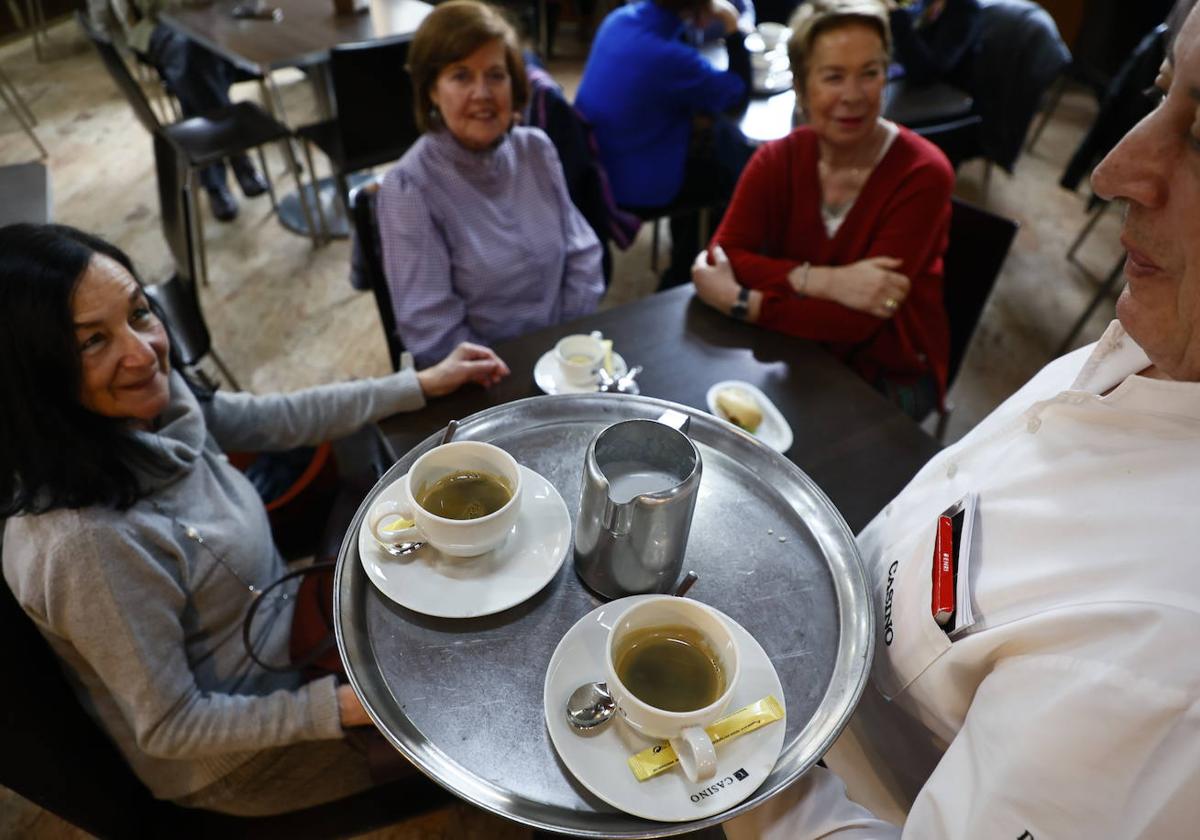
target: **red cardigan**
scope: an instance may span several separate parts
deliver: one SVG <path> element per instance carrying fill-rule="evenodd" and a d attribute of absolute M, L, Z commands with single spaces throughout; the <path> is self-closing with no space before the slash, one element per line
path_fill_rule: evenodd
<path fill-rule="evenodd" d="M 823 343 L 873 385 L 881 374 L 897 384 L 911 384 L 930 371 L 936 378 L 940 396 L 945 392 L 950 335 L 942 295 L 943 255 L 947 246 L 954 172 L 940 149 L 903 127 L 867 181 L 833 239 L 829 239 L 820 213 L 817 137 L 810 128 L 801 127 L 787 137 L 762 145 L 745 168 L 714 241 L 724 247 L 740 284 L 764 293 L 759 323 L 769 328 Z M 787 272 L 806 261 L 815 266 L 842 266 L 873 256 L 889 256 L 904 259 L 900 270 L 913 282 L 909 296 L 891 318 L 881 319 L 827 300 L 798 296 L 788 283 Z"/>

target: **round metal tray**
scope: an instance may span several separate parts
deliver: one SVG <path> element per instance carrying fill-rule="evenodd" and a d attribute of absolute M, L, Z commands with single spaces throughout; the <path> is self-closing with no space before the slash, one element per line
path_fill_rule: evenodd
<path fill-rule="evenodd" d="M 594 394 L 535 397 L 488 409 L 463 420 L 456 438 L 491 441 L 554 483 L 575 520 L 586 446 L 608 424 L 631 418 L 655 418 L 671 408 L 691 416 L 689 433 L 701 451 L 705 468 L 684 566 L 700 576 L 689 596 L 719 608 L 745 627 L 768 652 L 784 687 L 788 716 L 784 747 L 774 770 L 752 797 L 721 815 L 690 823 L 656 823 L 618 812 L 583 789 L 559 761 L 544 724 L 542 690 L 546 667 L 559 640 L 572 625 L 601 602 L 576 578 L 571 555 L 551 583 L 525 603 L 490 617 L 458 620 L 433 618 L 404 609 L 380 594 L 369 582 L 359 560 L 357 534 L 364 512 L 380 489 L 403 475 L 417 456 L 435 445 L 440 434 L 429 437 L 390 469 L 358 511 L 341 549 L 336 578 L 335 629 L 350 679 L 377 725 L 394 745 L 428 775 L 466 801 L 529 826 L 587 837 L 660 837 L 714 825 L 758 805 L 796 779 L 823 755 L 847 721 L 865 685 L 873 651 L 873 620 L 866 581 L 851 531 L 823 492 L 789 460 L 721 420 L 689 407 L 647 397 Z"/>

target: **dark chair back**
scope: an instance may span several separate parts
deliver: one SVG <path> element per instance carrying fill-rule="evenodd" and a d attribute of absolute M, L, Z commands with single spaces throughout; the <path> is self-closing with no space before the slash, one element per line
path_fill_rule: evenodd
<path fill-rule="evenodd" d="M 346 172 L 356 171 L 398 159 L 419 136 L 412 104 L 412 82 L 406 67 L 410 41 L 353 44 L 335 47 L 330 52 L 330 75 L 338 114 L 336 122 L 338 128 Z M 386 92 L 386 102 L 381 108 L 380 91 Z"/>
<path fill-rule="evenodd" d="M 1053 19 L 1045 9 L 1030 0 L 982 0 L 981 5 L 980 44 L 972 63 L 973 89 L 976 111 L 983 119 L 981 138 L 986 157 L 1011 173 L 1023 147 L 1026 135 L 1046 90 L 1070 61 L 1070 53 L 1060 36 Z"/>
<path fill-rule="evenodd" d="M 928 140 L 940 148 L 956 171 L 964 161 L 978 157 L 982 154 L 980 139 L 980 130 L 982 119 L 977 115 L 973 114 L 944 123 L 929 125 L 913 129 L 915 133 Z"/>
<path fill-rule="evenodd" d="M 948 245 L 944 260 L 944 303 L 950 326 L 950 346 L 947 387 L 953 383 L 983 310 L 1005 260 L 1018 228 L 1016 222 L 955 198 L 953 203 Z"/>
<path fill-rule="evenodd" d="M 199 304 L 193 269 L 194 263 L 186 167 L 177 149 L 161 132 L 154 133 L 154 146 L 163 234 L 174 259 L 175 271 L 169 279 L 146 287 L 147 297 L 157 306 L 169 333 L 173 350 L 185 366 L 193 366 L 211 351 L 211 337 Z"/>
<path fill-rule="evenodd" d="M 149 133 L 154 134 L 162 128 L 142 89 L 126 65 L 114 43 L 106 36 L 98 31 L 83 12 L 76 12 L 76 18 L 81 28 L 98 52 L 108 72 L 133 109 L 138 120 Z"/>
<path fill-rule="evenodd" d="M 370 182 L 352 191 L 350 200 L 354 227 L 353 270 L 364 284 L 372 290 L 385 334 L 389 353 L 394 370 L 400 370 L 401 356 L 405 349 L 404 343 L 397 334 L 391 296 L 383 266 L 382 249 L 376 213 L 378 182 Z"/>

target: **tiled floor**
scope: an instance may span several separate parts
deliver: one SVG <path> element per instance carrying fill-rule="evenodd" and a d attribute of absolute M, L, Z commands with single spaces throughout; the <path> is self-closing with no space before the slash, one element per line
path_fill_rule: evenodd
<path fill-rule="evenodd" d="M 1080 266 L 1066 262 L 1065 251 L 1085 220 L 1084 197 L 1059 189 L 1058 176 L 1095 113 L 1095 102 L 1081 92 L 1067 92 L 1035 149 L 1021 159 L 1013 176 L 994 172 L 987 196 L 982 195 L 982 164 L 969 162 L 959 173 L 958 193 L 1021 222 L 1020 232 L 951 395 L 956 408 L 949 427 L 949 439 L 957 438 L 1047 362 L 1066 331 L 1119 255 L 1117 213 L 1108 213 L 1078 255 Z M 200 292 L 215 344 L 244 387 L 253 391 L 289 390 L 322 382 L 385 373 L 389 366 L 372 296 L 354 291 L 346 281 L 350 248 L 344 240 L 313 251 L 308 241 L 282 229 L 264 197 L 244 202 L 238 222 L 224 226 L 205 218 L 211 285 Z M 39 120 L 38 133 L 49 150 L 55 220 L 101 234 L 129 251 L 148 283 L 168 276 L 170 262 L 159 230 L 151 142 L 72 23 L 53 28 L 52 61 L 36 62 L 27 39 L 0 48 L 0 65 L 15 82 Z M 525 838 L 528 831 L 461 805 L 369 836 L 391 840 L 438 838 Z M 63 838 L 84 836 L 80 832 L 0 787 L 0 837 Z M 649 271 L 649 233 L 646 229 L 630 251 L 616 255 L 614 278 L 605 306 L 634 300 L 652 291 L 654 280 Z M 289 120 L 298 126 L 315 113 L 312 98 L 300 72 L 277 74 Z M 9 112 L 0 109 L 0 164 L 30 160 L 36 155 Z M 582 52 L 568 31 L 559 36 L 559 52 L 580 54 L 553 62 L 550 70 L 572 91 L 582 67 Z M 1079 340 L 1093 340 L 1112 316 L 1112 302 L 1105 302 Z M 281 158 L 274 150 L 268 153 L 273 176 L 288 190 Z M 254 86 L 240 86 L 235 96 L 256 97 Z"/>

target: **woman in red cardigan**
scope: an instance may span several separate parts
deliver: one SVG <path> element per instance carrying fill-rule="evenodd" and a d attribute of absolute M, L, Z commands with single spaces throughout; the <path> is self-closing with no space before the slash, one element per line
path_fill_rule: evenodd
<path fill-rule="evenodd" d="M 744 170 L 710 252 L 698 255 L 692 274 L 699 298 L 722 312 L 783 332 L 821 342 L 912 416 L 919 419 L 938 405 L 945 392 L 949 334 L 942 298 L 942 258 L 946 248 L 954 173 L 943 154 L 926 140 L 880 117 L 890 43 L 887 9 L 880 0 L 815 0 L 802 6 L 793 19 L 789 54 L 807 124 L 787 137 L 761 146 Z"/>

